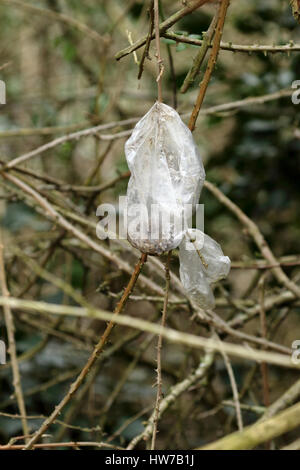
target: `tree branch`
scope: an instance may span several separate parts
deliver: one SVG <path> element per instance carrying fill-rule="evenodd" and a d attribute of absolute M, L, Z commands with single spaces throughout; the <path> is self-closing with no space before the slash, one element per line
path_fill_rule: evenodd
<path fill-rule="evenodd" d="M 195 128 L 196 121 L 202 104 L 204 99 L 205 94 L 213 71 L 216 63 L 219 50 L 226 15 L 230 0 L 222 0 L 220 3 L 219 9 L 217 14 L 218 16 L 214 38 L 211 53 L 208 61 L 206 70 L 202 81 L 200 85 L 199 93 L 192 112 L 189 122 L 188 126 L 192 132 Z"/>

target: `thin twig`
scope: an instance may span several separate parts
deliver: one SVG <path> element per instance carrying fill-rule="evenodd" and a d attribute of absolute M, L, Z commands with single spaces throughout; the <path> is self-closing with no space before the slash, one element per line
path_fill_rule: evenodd
<path fill-rule="evenodd" d="M 149 15 L 149 30 L 144 50 L 139 65 L 138 80 L 140 80 L 141 79 L 144 68 L 144 63 L 146 58 L 150 59 L 149 58 L 149 49 L 151 41 L 152 33 L 153 33 L 154 21 L 154 0 L 150 0 L 150 3 L 148 11 Z"/>
<path fill-rule="evenodd" d="M 174 62 L 171 48 L 170 44 L 166 44 L 166 46 L 168 57 L 170 71 L 170 75 L 172 82 L 173 107 L 175 109 L 177 109 L 177 89 L 176 76 Z M 165 19 L 163 7 L 162 2 L 160 2 L 160 15 L 162 20 L 164 21 Z"/>
<path fill-rule="evenodd" d="M 234 53 L 237 52 L 250 54 L 253 53 L 262 53 L 266 55 L 268 53 L 283 53 L 300 52 L 300 44 L 294 44 L 292 40 L 289 43 L 281 45 L 261 45 L 255 44 L 247 45 L 233 44 L 230 42 L 225 42 L 221 41 L 220 46 L 220 50 L 230 51 Z M 161 36 L 174 41 L 174 44 L 178 43 L 182 43 L 201 47 L 203 45 L 204 39 L 198 39 L 183 35 L 177 34 L 171 31 L 162 32 Z M 212 44 L 209 44 L 208 48 L 212 48 Z"/>
<path fill-rule="evenodd" d="M 203 79 L 200 86 L 199 93 L 192 112 L 189 122 L 188 126 L 192 132 L 195 127 L 196 122 L 209 82 L 216 63 L 219 50 L 226 15 L 230 0 L 222 0 L 220 3 L 219 9 L 217 14 L 218 18 L 211 52 Z"/>
<path fill-rule="evenodd" d="M 161 361 L 162 339 L 161 333 L 158 338 L 157 353 L 157 391 L 155 407 L 155 411 L 153 425 L 153 432 L 151 446 L 151 450 L 155 449 L 158 421 L 160 410 L 160 404 L 162 397 L 162 370 Z M 167 256 L 166 264 L 165 267 L 166 283 L 164 301 L 162 313 L 161 326 L 163 328 L 165 327 L 166 321 L 168 301 L 169 290 L 170 284 L 170 268 L 171 250 Z"/>
<path fill-rule="evenodd" d="M 160 40 L 159 19 L 159 5 L 158 0 L 154 0 L 154 23 L 155 35 L 156 49 L 157 57 L 158 71 L 158 75 L 156 81 L 157 81 L 158 93 L 158 102 L 162 102 L 162 76 L 164 69 L 163 62 L 161 57 Z"/>
<path fill-rule="evenodd" d="M 267 339 L 267 328 L 266 315 L 264 306 L 265 290 L 265 275 L 263 275 L 260 280 L 258 286 L 260 290 L 260 320 L 261 332 L 262 338 Z M 266 362 L 262 361 L 260 365 L 263 385 L 263 401 L 265 408 L 269 407 L 270 403 L 269 381 L 268 376 L 268 366 Z M 265 445 L 266 450 L 270 450 L 270 442 L 266 440 Z"/>
<path fill-rule="evenodd" d="M 58 419 L 53 422 L 55 423 L 70 429 L 77 430 L 78 430 L 82 432 L 94 432 L 101 431 L 101 429 L 99 425 L 90 428 L 74 425 L 69 424 Z M 12 419 L 22 419 L 21 415 L 2 412 L 0 412 L 0 416 Z M 39 420 L 43 419 L 43 420 L 47 418 L 45 415 L 26 415 L 27 420 Z M 15 439 L 17 438 L 12 438 Z"/>
<path fill-rule="evenodd" d="M 221 350 L 221 351 L 228 374 L 233 394 L 233 396 L 236 412 L 237 422 L 239 431 L 243 431 L 243 423 L 242 418 L 241 407 L 239 399 L 239 394 L 234 374 L 232 366 L 230 361 L 226 353 L 225 352 Z"/>

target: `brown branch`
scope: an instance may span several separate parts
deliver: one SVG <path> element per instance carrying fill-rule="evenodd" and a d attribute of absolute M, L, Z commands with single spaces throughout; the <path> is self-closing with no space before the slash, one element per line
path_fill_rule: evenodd
<path fill-rule="evenodd" d="M 162 103 L 162 76 L 164 69 L 163 62 L 161 57 L 160 40 L 159 19 L 159 5 L 158 0 L 154 0 L 154 19 L 155 39 L 156 47 L 158 70 L 158 75 L 156 81 L 157 81 L 158 93 L 158 101 Z"/>
<path fill-rule="evenodd" d="M 150 0 L 150 5 L 148 10 L 149 18 L 149 30 L 145 46 L 142 57 L 141 57 L 139 65 L 138 80 L 140 80 L 141 79 L 144 68 L 144 63 L 146 58 L 149 58 L 149 48 L 150 46 L 154 23 L 154 0 Z"/>
<path fill-rule="evenodd" d="M 173 108 L 177 110 L 177 89 L 176 76 L 173 57 L 172 52 L 170 45 L 171 44 L 166 44 L 167 53 L 168 57 L 170 71 L 170 75 L 172 82 L 172 86 L 173 104 Z M 163 6 L 162 1 L 160 4 L 160 16 L 163 21 L 165 20 Z"/>
<path fill-rule="evenodd" d="M 106 328 L 100 340 L 94 349 L 86 364 L 75 381 L 70 387 L 68 392 L 47 419 L 43 423 L 26 445 L 25 444 L 24 450 L 30 450 L 62 411 L 66 404 L 69 402 L 80 386 L 99 355 L 102 351 L 115 324 L 114 319 L 123 309 L 135 285 L 142 268 L 147 259 L 147 255 L 143 254 L 135 267 L 130 280 L 125 290 L 121 299 L 115 308 L 113 316 Z"/>
<path fill-rule="evenodd" d="M 119 446 L 109 444 L 105 442 L 100 442 L 78 441 L 72 441 L 74 442 L 41 443 L 32 445 L 32 449 L 47 448 L 51 449 L 52 448 L 66 447 L 71 448 L 76 447 L 74 448 L 85 447 L 91 447 L 106 448 L 119 450 L 123 450 L 123 448 Z M 0 446 L 0 450 L 22 450 L 25 446 L 22 444 L 8 444 Z"/>
<path fill-rule="evenodd" d="M 153 430 L 151 446 L 151 450 L 155 449 L 158 422 L 160 410 L 160 404 L 162 397 L 162 370 L 161 361 L 162 339 L 161 333 L 158 338 L 157 353 L 157 393 L 154 413 L 153 426 Z M 170 285 L 170 266 L 171 252 L 168 252 L 165 268 L 166 282 L 164 301 L 162 315 L 161 323 L 161 327 L 164 328 L 166 323 L 167 310 L 168 302 L 169 289 Z"/>
<path fill-rule="evenodd" d="M 55 423 L 70 429 L 82 431 L 80 432 L 94 432 L 101 431 L 101 429 L 98 425 L 93 427 L 85 427 L 74 425 L 72 425 L 58 419 L 54 421 L 56 422 Z M 1 416 L 12 419 L 22 419 L 22 415 L 0 412 L 0 416 Z M 27 420 L 38 420 L 45 419 L 48 417 L 44 415 L 26 415 Z M 19 438 L 23 440 L 23 436 Z M 14 441 L 18 438 L 13 438 Z M 68 372 L 69 376 L 70 376 L 70 372 Z M 66 375 L 68 373 L 63 373 Z M 73 375 L 75 375 L 74 372 Z"/>
<path fill-rule="evenodd" d="M 230 0 L 222 0 L 220 3 L 219 9 L 217 14 L 218 18 L 211 52 L 203 79 L 200 86 L 199 93 L 192 112 L 189 122 L 188 126 L 192 132 L 195 127 L 196 122 L 209 82 L 216 63 L 219 50 L 226 15 Z"/>

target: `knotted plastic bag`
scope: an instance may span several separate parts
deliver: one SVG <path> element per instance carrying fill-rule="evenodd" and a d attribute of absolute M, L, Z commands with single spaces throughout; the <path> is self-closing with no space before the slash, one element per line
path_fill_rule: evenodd
<path fill-rule="evenodd" d="M 198 201 L 205 178 L 205 173 L 201 158 L 190 131 L 182 121 L 178 113 L 172 108 L 162 103 L 156 102 L 148 112 L 136 125 L 131 136 L 125 144 L 125 152 L 127 161 L 131 174 L 127 191 L 127 232 L 130 243 L 142 252 L 157 255 L 175 248 L 180 244 L 195 205 Z"/>
<path fill-rule="evenodd" d="M 229 257 L 224 255 L 220 246 L 216 241 L 201 231 L 196 229 L 189 229 L 179 247 L 180 277 L 182 283 L 186 291 L 199 306 L 204 309 L 214 307 L 215 301 L 211 285 L 216 282 L 228 276 L 230 268 L 230 261 Z"/>

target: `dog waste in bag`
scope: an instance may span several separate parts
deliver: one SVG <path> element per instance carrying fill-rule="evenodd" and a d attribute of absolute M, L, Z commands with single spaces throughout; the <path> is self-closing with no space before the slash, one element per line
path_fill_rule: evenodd
<path fill-rule="evenodd" d="M 158 255 L 176 248 L 181 241 L 195 205 L 198 201 L 205 178 L 205 173 L 201 158 L 190 131 L 182 121 L 178 113 L 173 108 L 157 101 L 148 112 L 136 125 L 131 136 L 125 144 L 125 152 L 127 161 L 131 174 L 127 191 L 127 232 L 130 243 L 144 253 L 154 254 Z"/>
<path fill-rule="evenodd" d="M 199 230 L 195 229 L 189 229 L 186 235 L 181 243 L 179 248 L 180 276 L 181 281 L 186 291 L 197 304 L 202 308 L 210 308 L 214 306 L 214 297 L 211 284 L 224 278 L 228 275 L 230 268 L 230 258 L 224 255 L 220 246 L 216 241 Z"/>

